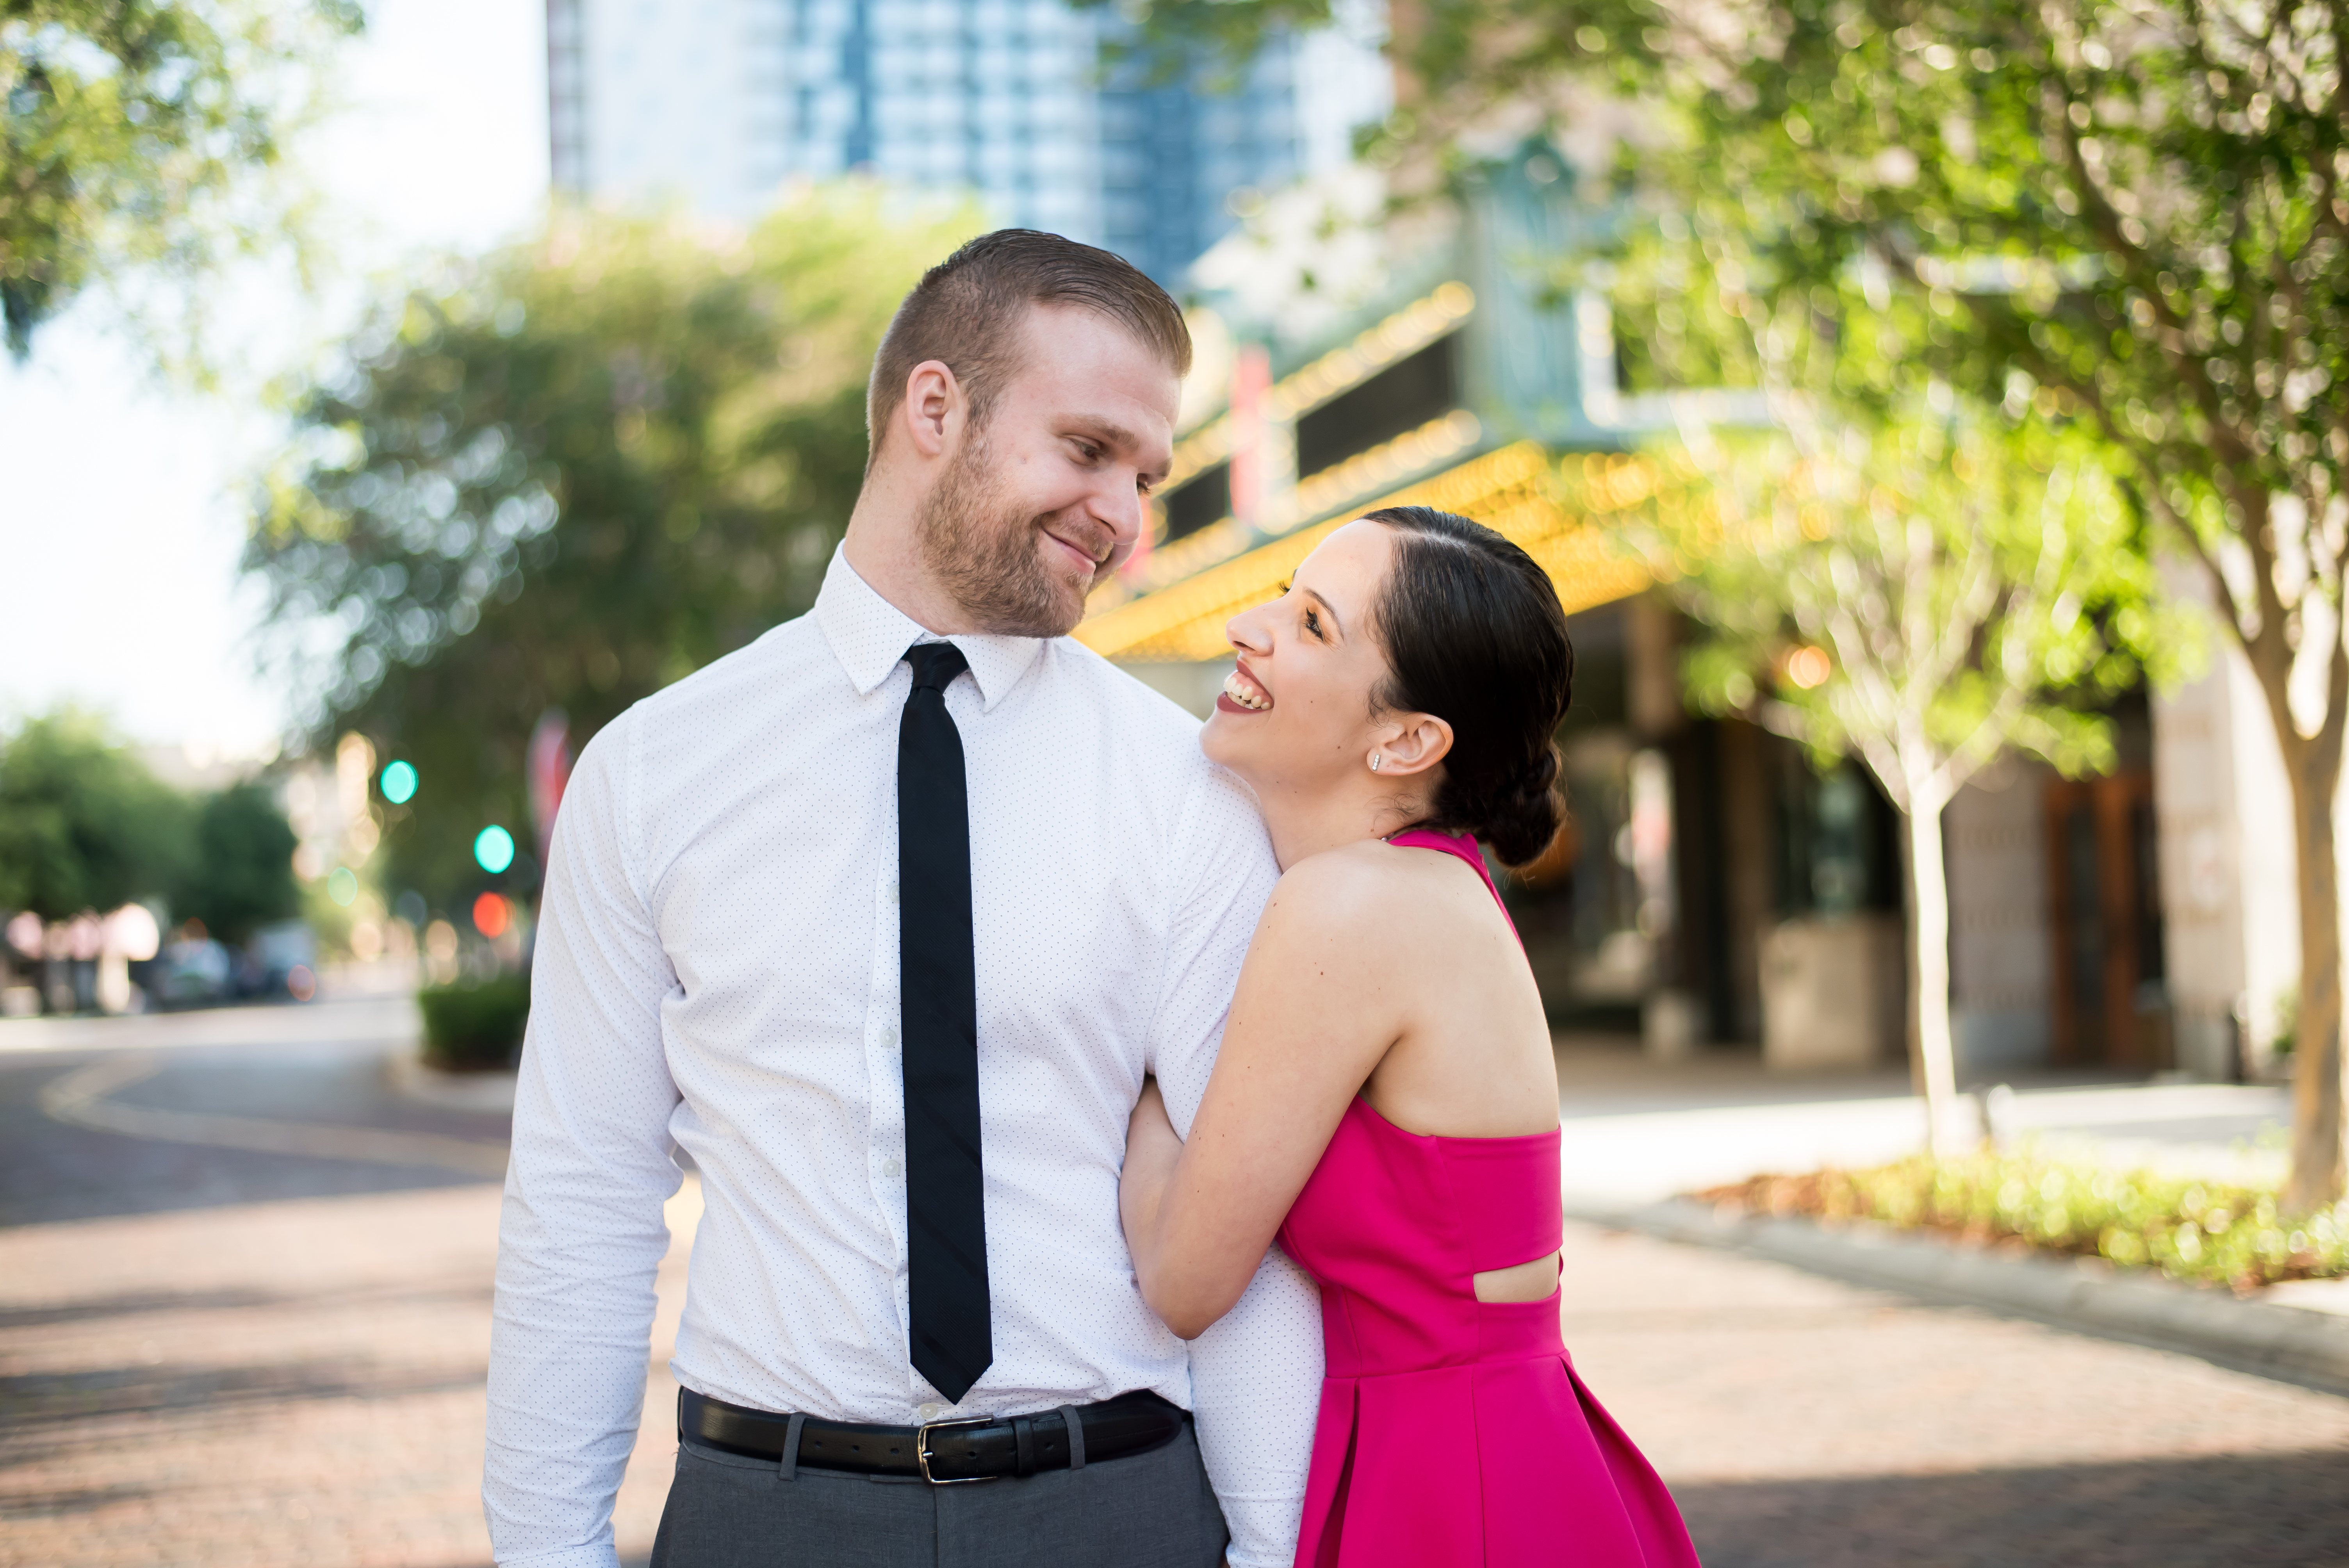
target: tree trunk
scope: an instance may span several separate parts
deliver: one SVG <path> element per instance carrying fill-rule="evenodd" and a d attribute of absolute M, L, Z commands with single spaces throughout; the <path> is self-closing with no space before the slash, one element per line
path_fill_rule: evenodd
<path fill-rule="evenodd" d="M 2289 769 L 2296 820 L 2301 942 L 2301 975 L 2295 1051 L 2292 1167 L 2281 1201 L 2285 1212 L 2300 1216 L 2341 1198 L 2344 1186 L 2343 1009 L 2340 885 L 2335 805 L 2341 779 L 2337 750 L 2313 747 L 2300 767 Z"/>
<path fill-rule="evenodd" d="M 1944 801 L 1911 789 L 1906 816 L 1911 976 L 1918 1078 L 1926 1101 L 1929 1148 L 1936 1159 L 1958 1152 L 1954 1055 L 1950 1001 L 1950 915 L 1941 818 Z"/>

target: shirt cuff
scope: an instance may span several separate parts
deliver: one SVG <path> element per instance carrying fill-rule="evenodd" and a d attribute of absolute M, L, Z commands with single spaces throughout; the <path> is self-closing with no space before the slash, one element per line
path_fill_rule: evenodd
<path fill-rule="evenodd" d="M 608 1537 L 602 1542 L 508 1556 L 502 1555 L 497 1558 L 498 1568 L 618 1568 L 616 1542 Z"/>
<path fill-rule="evenodd" d="M 1226 1556 L 1232 1568 L 1291 1568 L 1296 1554 L 1303 1500 L 1301 1493 L 1224 1495 L 1218 1497 L 1231 1538 Z"/>
<path fill-rule="evenodd" d="M 1276 1556 L 1253 1555 L 1243 1552 L 1235 1542 L 1226 1549 L 1226 1562 L 1229 1568 L 1293 1568 L 1294 1551 Z"/>

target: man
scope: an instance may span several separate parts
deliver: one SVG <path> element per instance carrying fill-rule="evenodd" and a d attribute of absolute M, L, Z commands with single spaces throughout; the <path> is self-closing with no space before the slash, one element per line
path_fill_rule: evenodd
<path fill-rule="evenodd" d="M 675 1142 L 702 1175 L 704 1202 L 677 1352 L 681 1450 L 654 1559 L 665 1568 L 808 1564 L 1195 1567 L 1221 1561 L 1265 1568 L 1290 1561 L 1321 1371 L 1319 1307 L 1309 1281 L 1276 1253 L 1237 1310 L 1186 1350 L 1143 1305 L 1119 1225 L 1116 1192 L 1128 1114 L 1153 1072 L 1183 1129 L 1200 1101 L 1244 950 L 1277 873 L 1250 797 L 1198 753 L 1195 721 L 1063 635 L 1140 536 L 1147 489 L 1165 474 L 1189 336 L 1171 299 L 1117 257 L 1054 236 L 1011 230 L 973 240 L 907 296 L 875 357 L 866 481 L 812 612 L 631 709 L 593 739 L 569 787 L 552 856 L 502 1222 L 484 1495 L 500 1564 L 611 1565 L 610 1506 L 636 1432 Z"/>

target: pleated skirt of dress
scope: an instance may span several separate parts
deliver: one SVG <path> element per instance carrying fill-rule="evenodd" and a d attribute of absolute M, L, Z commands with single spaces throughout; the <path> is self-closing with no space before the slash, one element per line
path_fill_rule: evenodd
<path fill-rule="evenodd" d="M 1493 1361 L 1325 1381 L 1314 1451 L 1346 1456 L 1337 1467 L 1317 1466 L 1305 1502 L 1297 1568 L 1696 1568 L 1697 1561 L 1669 1491 L 1641 1454 L 1588 1391 L 1564 1356 L 1515 1361 Z"/>

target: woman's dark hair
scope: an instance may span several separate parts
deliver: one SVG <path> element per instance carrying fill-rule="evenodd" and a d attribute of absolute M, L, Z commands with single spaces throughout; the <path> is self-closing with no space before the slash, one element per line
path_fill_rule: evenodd
<path fill-rule="evenodd" d="M 1560 764 L 1553 737 L 1570 703 L 1574 659 L 1563 610 L 1549 577 L 1525 551 L 1482 523 L 1425 507 L 1407 506 L 1373 511 L 1365 517 L 1396 531 L 1394 561 L 1374 606 L 1372 621 L 1387 655 L 1390 677 L 1373 695 L 1375 711 L 1420 711 L 1444 718 L 1454 732 L 1428 826 L 1474 834 L 1491 845 L 1505 864 L 1521 865 L 1537 858 L 1556 836 L 1565 810 L 1556 788 Z"/>

